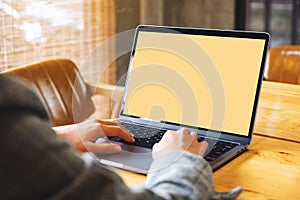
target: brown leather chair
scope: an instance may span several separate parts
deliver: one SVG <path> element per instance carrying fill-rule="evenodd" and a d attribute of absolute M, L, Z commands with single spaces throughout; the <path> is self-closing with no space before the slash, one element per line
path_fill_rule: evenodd
<path fill-rule="evenodd" d="M 271 48 L 270 49 L 268 53 L 268 60 L 266 70 L 266 77 L 265 75 L 266 80 L 281 82 L 297 84 L 300 84 L 300 45 L 292 45 L 288 46 L 279 46 Z"/>
<path fill-rule="evenodd" d="M 33 88 L 40 97 L 47 109 L 51 119 L 53 126 L 58 126 L 71 124 L 81 122 L 89 118 L 94 113 L 95 109 L 92 99 L 91 99 L 93 95 L 103 95 L 112 99 L 112 112 L 111 116 L 112 118 L 116 116 L 118 111 L 121 99 L 123 88 L 111 85 L 102 85 L 99 87 L 89 85 L 84 81 L 73 61 L 66 59 L 53 59 L 14 68 L 1 72 L 1 73 L 13 75 L 26 80 L 31 84 Z"/>

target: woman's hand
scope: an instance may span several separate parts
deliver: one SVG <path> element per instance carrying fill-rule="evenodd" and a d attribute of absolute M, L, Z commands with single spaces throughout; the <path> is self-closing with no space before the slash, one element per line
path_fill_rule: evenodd
<path fill-rule="evenodd" d="M 75 124 L 62 128 L 56 129 L 57 135 L 66 140 L 77 150 L 81 152 L 85 152 L 89 151 L 95 153 L 116 153 L 122 150 L 120 145 L 113 143 L 109 142 L 105 143 L 95 143 L 97 139 L 110 136 L 118 136 L 129 142 L 135 142 L 133 135 L 117 122 L 113 121 L 97 120 L 86 121 L 81 123 Z"/>
<path fill-rule="evenodd" d="M 174 131 L 170 130 L 166 132 L 160 142 L 155 144 L 153 147 L 153 154 L 152 154 L 154 159 L 157 158 L 163 154 L 170 152 L 179 151 L 187 151 L 194 154 L 201 156 L 203 156 L 207 150 L 208 146 L 207 142 L 198 142 L 198 137 L 197 133 L 193 132 L 189 132 L 189 130 L 185 128 L 181 128 L 180 130 L 176 131 Z"/>

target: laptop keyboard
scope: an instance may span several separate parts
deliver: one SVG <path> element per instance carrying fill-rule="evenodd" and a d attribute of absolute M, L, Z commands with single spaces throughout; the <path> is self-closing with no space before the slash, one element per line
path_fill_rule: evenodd
<path fill-rule="evenodd" d="M 167 130 L 160 129 L 141 126 L 139 125 L 130 124 L 122 122 L 120 122 L 125 128 L 133 134 L 134 134 L 135 139 L 135 143 L 129 143 L 127 142 L 123 139 L 119 137 L 111 137 L 110 139 L 114 141 L 126 143 L 148 148 L 152 148 L 154 144 L 160 141 L 164 134 Z M 208 149 L 207 154 L 203 157 L 208 161 L 212 161 L 224 154 L 238 145 L 237 143 L 231 143 L 226 141 L 218 140 L 211 139 L 201 136 L 197 139 L 200 141 L 206 141 L 208 144 Z"/>
<path fill-rule="evenodd" d="M 208 144 L 208 149 L 205 156 L 203 157 L 208 161 L 212 161 L 229 151 L 238 145 L 237 143 L 233 143 L 225 141 L 219 140 L 215 140 L 207 138 L 205 138 L 201 136 L 201 137 L 198 138 L 199 141 L 206 141 Z"/>
<path fill-rule="evenodd" d="M 120 122 L 127 130 L 133 134 L 134 134 L 135 141 L 134 143 L 130 143 L 128 144 L 133 144 L 139 146 L 145 147 L 148 148 L 152 148 L 154 144 L 160 141 L 164 134 L 167 130 L 165 130 L 154 128 L 147 127 L 131 124 Z M 121 138 L 117 137 L 112 137 L 114 138 L 110 138 L 114 141 L 118 141 L 126 143 L 129 143 L 127 142 Z"/>

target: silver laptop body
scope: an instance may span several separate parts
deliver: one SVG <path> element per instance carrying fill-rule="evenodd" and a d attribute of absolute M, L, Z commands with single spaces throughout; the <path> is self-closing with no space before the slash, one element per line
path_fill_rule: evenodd
<path fill-rule="evenodd" d="M 140 25 L 136 29 L 120 113 L 118 121 L 126 127 L 137 126 L 142 127 L 137 131 L 136 140 L 144 140 L 148 136 L 138 135 L 145 130 L 153 128 L 159 130 L 177 130 L 184 127 L 199 134 L 199 140 L 208 140 L 210 145 L 205 157 L 215 171 L 221 166 L 246 150 L 251 141 L 263 75 L 264 65 L 268 48 L 269 38 L 268 33 L 244 31 L 218 30 L 194 28 L 150 26 Z M 101 140 L 97 142 L 116 142 L 122 145 L 123 151 L 118 154 L 103 155 L 99 154 L 96 155 L 100 162 L 119 168 L 146 174 L 152 161 L 151 147 L 146 147 L 136 144 L 130 144 L 120 140 Z M 215 152 L 217 156 L 211 153 L 217 141 L 226 145 Z M 222 148 L 231 149 L 223 153 Z M 150 136 L 154 137 L 156 133 Z"/>

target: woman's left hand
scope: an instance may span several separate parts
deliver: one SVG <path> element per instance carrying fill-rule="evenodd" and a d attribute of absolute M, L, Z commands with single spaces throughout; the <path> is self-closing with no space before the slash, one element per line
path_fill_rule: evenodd
<path fill-rule="evenodd" d="M 128 142 L 135 142 L 133 135 L 121 125 L 117 122 L 113 121 L 99 120 L 90 120 L 81 123 L 70 125 L 64 128 L 56 129 L 57 135 L 62 138 L 66 140 L 77 150 L 81 152 L 85 152 L 89 151 L 95 153 L 116 153 L 122 150 L 121 146 L 115 143 L 110 142 L 104 143 L 94 143 L 100 138 L 112 136 L 118 136 L 122 138 Z"/>

